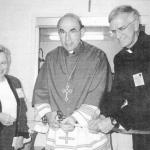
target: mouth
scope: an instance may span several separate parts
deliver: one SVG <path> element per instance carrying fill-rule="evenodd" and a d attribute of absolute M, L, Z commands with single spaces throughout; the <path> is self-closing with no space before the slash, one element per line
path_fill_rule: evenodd
<path fill-rule="evenodd" d="M 65 45 L 70 46 L 73 44 L 73 41 L 67 41 L 66 40 Z"/>
<path fill-rule="evenodd" d="M 72 51 L 72 49 L 73 45 L 71 44 L 65 44 L 66 49 L 70 51 Z"/>
<path fill-rule="evenodd" d="M 0 70 L 0 75 L 3 75 L 4 74 L 4 70 Z"/>
<path fill-rule="evenodd" d="M 125 38 L 120 38 L 118 39 L 121 44 L 125 43 Z"/>

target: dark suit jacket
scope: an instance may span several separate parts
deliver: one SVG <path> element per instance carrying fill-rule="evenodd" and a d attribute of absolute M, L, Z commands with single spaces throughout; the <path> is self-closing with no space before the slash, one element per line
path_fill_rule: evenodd
<path fill-rule="evenodd" d="M 16 136 L 22 136 L 26 138 L 28 138 L 29 134 L 28 133 L 27 118 L 26 115 L 27 109 L 25 101 L 23 96 L 20 96 L 18 92 L 17 93 L 17 89 L 22 89 L 22 87 L 20 81 L 15 77 L 9 75 L 5 75 L 6 78 L 13 93 L 16 99 L 17 105 L 17 114 L 16 129 Z M 0 130 L 2 130 L 3 126 L 0 122 Z M 0 112 L 2 111 L 1 102 L 0 104 Z"/>
<path fill-rule="evenodd" d="M 101 109 L 103 113 L 107 116 L 111 116 L 115 118 L 124 128 L 129 129 L 134 129 L 149 130 L 150 128 L 150 36 L 146 35 L 144 32 L 140 32 L 138 40 L 132 48 L 132 53 L 130 53 L 124 49 L 122 50 L 115 56 L 114 61 L 114 67 L 115 73 L 112 90 L 103 101 L 101 105 Z M 142 81 L 139 85 L 137 85 L 136 86 L 134 76 L 138 75 L 140 79 L 143 79 L 144 83 L 144 85 Z"/>

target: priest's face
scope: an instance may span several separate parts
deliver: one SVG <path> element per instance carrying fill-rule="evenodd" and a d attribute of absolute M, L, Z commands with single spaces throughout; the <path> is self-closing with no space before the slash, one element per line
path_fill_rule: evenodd
<path fill-rule="evenodd" d="M 72 52 L 77 48 L 81 40 L 82 34 L 83 34 L 83 30 L 80 25 L 78 20 L 77 19 L 70 16 L 66 16 L 68 17 L 63 18 L 60 22 L 58 29 L 58 31 L 60 39 L 61 42 L 63 47 L 69 52 L 71 53 Z"/>
<path fill-rule="evenodd" d="M 136 17 L 132 15 L 134 14 L 121 13 L 123 14 L 120 14 L 116 16 L 111 20 L 110 25 L 110 30 L 111 30 L 113 35 L 117 38 L 121 46 L 121 47 L 125 47 L 129 48 L 132 47 L 137 40 L 138 36 L 139 25 L 139 21 L 135 18 Z"/>
<path fill-rule="evenodd" d="M 9 64 L 8 66 L 8 63 L 7 58 L 4 52 L 0 52 L 0 81 L 3 80 L 4 76 L 7 72 Z"/>

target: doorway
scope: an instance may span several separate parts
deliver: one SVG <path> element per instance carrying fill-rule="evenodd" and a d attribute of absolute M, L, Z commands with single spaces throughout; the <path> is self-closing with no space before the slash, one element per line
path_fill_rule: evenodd
<path fill-rule="evenodd" d="M 100 17 L 80 17 L 82 21 L 85 26 L 86 30 L 84 37 L 81 39 L 89 43 L 94 45 L 99 48 L 103 50 L 106 54 L 112 70 L 112 73 L 114 70 L 113 65 L 113 61 L 114 55 L 120 51 L 120 47 L 118 43 L 111 35 L 109 31 L 109 27 L 107 23 L 106 24 L 106 20 Z M 59 40 L 59 37 L 57 31 L 56 25 L 59 18 L 53 18 L 37 18 L 38 36 L 38 45 L 38 72 L 44 62 L 46 55 L 46 54 L 61 44 Z"/>

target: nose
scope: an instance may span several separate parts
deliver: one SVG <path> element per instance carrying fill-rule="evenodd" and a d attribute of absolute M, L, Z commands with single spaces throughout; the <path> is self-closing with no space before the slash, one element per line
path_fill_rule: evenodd
<path fill-rule="evenodd" d="M 116 38 L 119 39 L 120 38 L 122 33 L 121 32 L 120 30 L 116 30 Z"/>
<path fill-rule="evenodd" d="M 70 41 L 71 37 L 70 38 L 70 33 L 68 33 L 70 32 L 66 33 L 65 39 L 67 40 L 65 41 Z"/>

